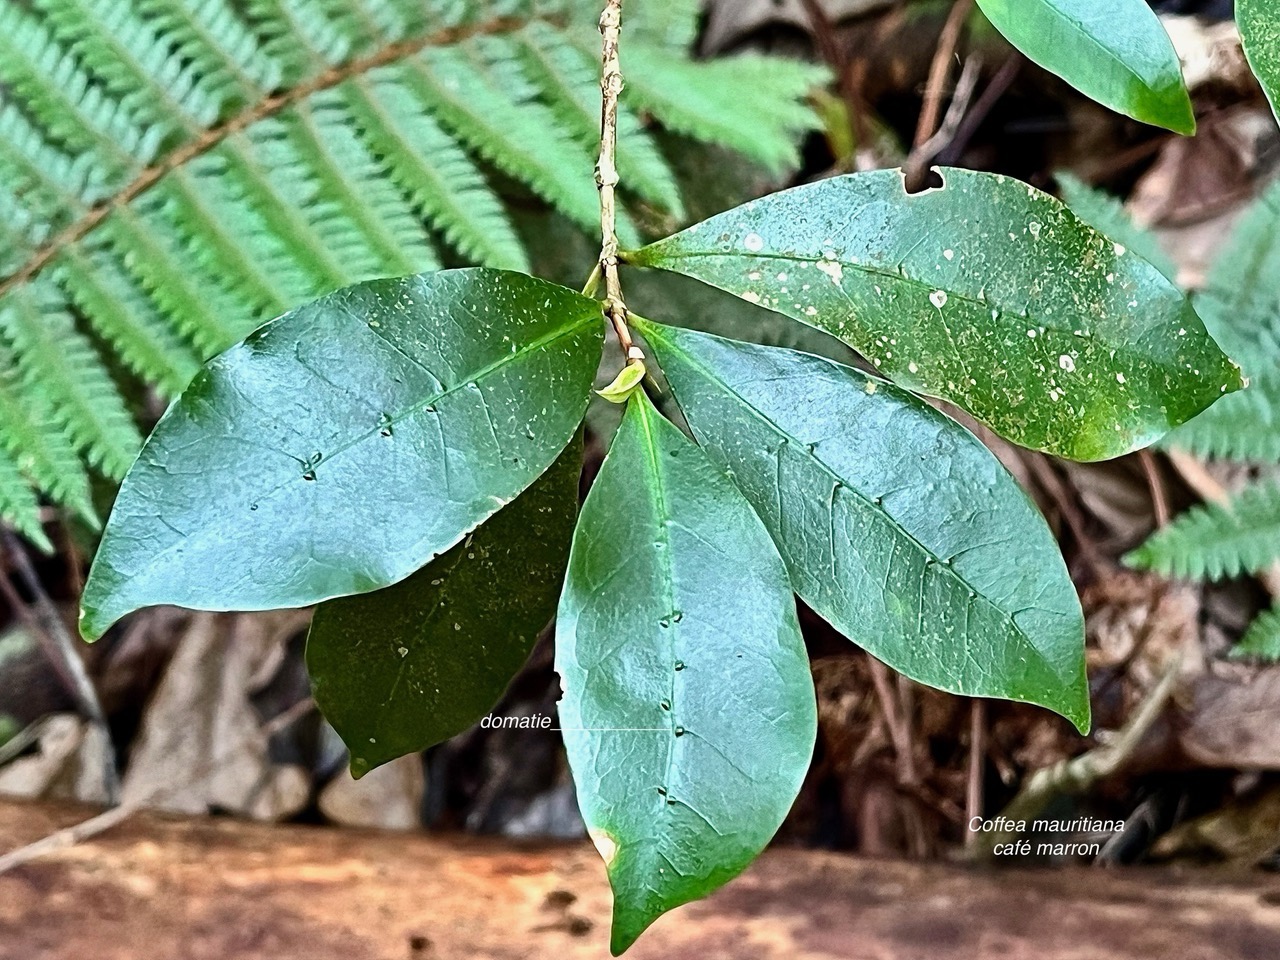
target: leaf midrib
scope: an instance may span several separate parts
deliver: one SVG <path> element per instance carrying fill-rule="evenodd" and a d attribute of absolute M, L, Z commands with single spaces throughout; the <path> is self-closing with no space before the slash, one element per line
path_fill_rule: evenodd
<path fill-rule="evenodd" d="M 1081 37 L 1104 54 L 1106 59 L 1118 66 L 1126 73 L 1141 85 L 1143 89 L 1152 94 L 1158 95 L 1159 91 L 1153 87 L 1114 51 L 1084 27 L 1082 22 L 1066 15 L 1062 10 L 1050 3 L 1040 0 L 1047 9 L 1058 16 L 1059 20 L 1069 25 Z"/>
<path fill-rule="evenodd" d="M 1055 676 L 1062 676 L 1053 661 L 1047 658 L 1026 632 L 1018 625 L 1014 614 L 1006 611 L 960 574 L 953 565 L 943 560 L 905 529 L 898 521 L 831 468 L 826 462 L 814 455 L 808 458 L 841 488 L 847 490 L 870 511 L 871 515 L 883 519 L 887 525 L 931 560 L 933 565 L 942 567 L 947 577 L 960 584 L 965 591 L 973 591 L 978 599 L 997 612 L 1041 659 Z M 717 385 L 728 395 L 787 442 L 804 446 L 803 441 L 783 429 L 762 411 L 747 400 L 704 364 L 659 334 L 653 334 L 654 325 L 646 323 L 643 328 L 647 336 L 660 341 L 684 359 L 710 382 Z M 1028 607 L 1021 610 L 1041 610 L 1057 615 L 1058 611 L 1045 608 Z"/>
<path fill-rule="evenodd" d="M 663 485 L 664 476 L 657 453 L 657 447 L 650 419 L 656 412 L 651 407 L 647 397 L 640 395 L 630 402 L 638 404 L 640 421 L 644 431 L 646 451 L 653 480 L 651 501 L 664 547 L 662 551 L 663 583 L 663 598 L 667 611 L 660 616 L 670 616 L 674 613 L 675 600 L 674 568 L 670 530 L 670 522 Z M 665 769 L 662 784 L 664 790 L 670 791 L 671 771 L 675 761 L 675 742 L 664 737 L 663 741 L 667 744 Z M 670 654 L 668 659 L 674 662 L 679 623 L 673 621 L 669 627 L 670 635 L 667 645 Z M 673 673 L 668 695 L 672 711 L 676 709 Z M 670 808 L 670 795 L 661 795 L 661 813 L 666 814 Z"/>

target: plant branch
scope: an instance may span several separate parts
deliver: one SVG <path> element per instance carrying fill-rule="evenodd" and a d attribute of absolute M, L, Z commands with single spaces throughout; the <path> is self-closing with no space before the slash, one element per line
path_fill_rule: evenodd
<path fill-rule="evenodd" d="M 620 180 L 616 163 L 618 101 L 624 84 L 619 59 L 622 0 L 607 0 L 598 25 L 602 36 L 602 72 L 601 76 L 602 108 L 600 153 L 595 174 L 600 199 L 602 242 L 599 265 L 605 284 L 605 310 L 614 328 L 628 364 L 643 362 L 643 352 L 633 343 L 627 323 L 627 310 L 621 289 L 616 228 L 616 188 Z"/>
<path fill-rule="evenodd" d="M 44 590 L 29 558 L 17 538 L 6 531 L 0 531 L 0 541 L 14 570 L 34 601 L 34 610 L 28 610 L 12 589 L 5 570 L 0 569 L 0 577 L 9 600 L 37 631 L 47 654 L 59 675 L 69 686 L 82 714 L 100 733 L 106 746 L 103 761 L 103 785 L 110 803 L 117 803 L 119 794 L 119 779 L 109 727 L 94 685 L 77 650 L 77 646 L 55 606 Z"/>
<path fill-rule="evenodd" d="M 1059 761 L 1051 766 L 1037 770 L 1028 777 L 1017 794 L 999 816 L 1008 822 L 1032 822 L 1059 795 L 1082 795 L 1097 783 L 1117 773 L 1128 762 L 1163 712 L 1176 687 L 1183 656 L 1179 653 L 1170 658 L 1160 679 L 1111 741 L 1073 758 Z M 970 847 L 970 854 L 974 859 L 983 860 L 993 856 L 994 847 L 1013 838 L 1017 833 L 1006 831 L 983 832 Z"/>
<path fill-rule="evenodd" d="M 953 129 L 945 131 L 939 130 L 947 78 L 966 22 L 975 0 L 956 0 L 942 28 L 926 82 L 922 107 L 913 141 L 913 148 L 904 167 L 910 191 L 922 189 L 929 162 L 953 135 L 962 118 L 964 110 L 954 111 Z M 977 76 L 964 77 L 969 86 L 963 98 L 958 95 L 954 99 L 963 101 L 966 109 Z"/>

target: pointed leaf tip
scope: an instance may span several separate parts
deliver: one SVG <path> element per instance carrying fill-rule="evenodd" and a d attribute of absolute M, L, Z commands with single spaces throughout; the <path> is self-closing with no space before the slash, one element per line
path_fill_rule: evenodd
<path fill-rule="evenodd" d="M 619 955 L 661 914 L 718 888 L 746 867 L 774 834 L 795 798 L 808 766 L 816 735 L 816 700 L 787 573 L 763 524 L 727 477 L 637 390 L 630 398 L 620 427 L 583 508 L 575 536 L 556 626 L 556 665 L 563 691 L 559 714 L 582 815 L 605 862 L 614 896 L 611 952 Z"/>

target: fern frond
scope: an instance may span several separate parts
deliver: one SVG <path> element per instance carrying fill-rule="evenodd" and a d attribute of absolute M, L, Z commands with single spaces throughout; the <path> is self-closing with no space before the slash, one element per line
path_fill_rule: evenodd
<path fill-rule="evenodd" d="M 170 48 L 154 25 L 138 16 L 128 0 L 33 0 L 33 6 L 46 16 L 57 37 L 108 90 L 120 97 L 142 124 L 165 126 L 167 132 L 180 138 L 190 137 L 219 119 L 220 102 L 207 91 L 198 71 Z"/>
<path fill-rule="evenodd" d="M 0 332 L 17 356 L 17 366 L 26 387 L 47 398 L 58 421 L 89 462 L 114 479 L 122 478 L 142 442 L 138 430 L 92 345 L 77 331 L 60 294 L 46 281 L 10 294 L 0 306 Z"/>
<path fill-rule="evenodd" d="M 599 105 L 595 0 L 0 0 L 0 382 L 12 394 L 0 446 L 36 491 L 87 514 L 87 479 L 77 455 L 110 477 L 121 475 L 139 446 L 138 431 L 110 371 L 129 371 L 167 396 L 181 390 L 201 360 L 225 348 L 259 323 L 328 290 L 370 277 L 420 272 L 439 266 L 438 240 L 451 247 L 450 257 L 525 270 L 529 260 L 502 193 L 520 184 L 594 236 L 599 224 L 594 175 Z M 620 119 L 623 204 L 642 199 L 647 220 L 682 214 L 676 177 L 635 109 L 641 106 L 683 133 L 783 163 L 812 119 L 801 101 L 818 70 L 769 58 L 704 64 L 687 59 L 699 12 L 699 0 L 629 0 L 629 26 L 640 62 L 628 65 L 629 78 L 650 92 L 625 104 Z M 32 500 L 9 493 L 0 514 L 32 533 Z M 619 210 L 619 233 L 628 245 L 640 239 L 627 210 Z"/>
<path fill-rule="evenodd" d="M 23 536 L 38 548 L 46 552 L 52 552 L 52 545 L 44 533 L 40 519 L 40 506 L 37 498 L 25 479 L 17 464 L 6 450 L 0 447 L 0 514 Z"/>
<path fill-rule="evenodd" d="M 105 242 L 106 237 L 100 236 L 83 244 L 63 248 L 50 273 L 100 337 L 112 346 L 121 359 L 138 376 L 151 382 L 165 396 L 176 396 L 199 370 L 199 356 L 173 330 L 143 289 L 122 267 Z"/>
<path fill-rule="evenodd" d="M 1274 607 L 1259 615 L 1248 628 L 1244 635 L 1231 651 L 1231 656 L 1256 658 L 1266 662 L 1280 661 L 1280 607 Z"/>
<path fill-rule="evenodd" d="M 247 15 L 263 38 L 263 51 L 282 66 L 284 84 L 294 86 L 327 68 L 338 66 L 352 56 L 353 40 L 332 17 L 327 5 L 306 0 L 246 0 Z"/>
<path fill-rule="evenodd" d="M 1204 412 L 1167 434 L 1159 443 L 1163 449 L 1182 449 L 1202 458 L 1232 459 L 1256 463 L 1280 463 L 1280 370 L 1272 370 L 1252 377 L 1245 389 L 1220 398 Z"/>
<path fill-rule="evenodd" d="M 16 3 L 0 4 L 0 79 L 22 97 L 29 112 L 71 153 L 93 153 L 97 162 L 110 171 L 118 182 L 123 182 L 151 160 L 159 146 L 160 137 L 155 131 L 148 135 L 125 105 L 111 99 L 76 62 L 73 56 L 50 35 L 49 31 Z"/>
<path fill-rule="evenodd" d="M 467 145 L 515 179 L 525 183 L 573 221 L 591 230 L 599 216 L 594 177 L 594 158 L 562 131 L 549 110 L 538 102 L 527 84 L 518 83 L 512 88 L 499 87 L 484 66 L 481 51 L 474 43 L 428 50 L 407 62 L 407 75 L 424 108 Z"/>
<path fill-rule="evenodd" d="M 1088 184 L 1069 173 L 1059 172 L 1055 176 L 1059 186 L 1061 198 L 1077 216 L 1102 233 L 1120 242 L 1131 251 L 1146 260 L 1172 282 L 1176 281 L 1177 269 L 1171 257 L 1164 251 L 1153 233 L 1138 225 L 1132 218 L 1119 198 Z"/>
<path fill-rule="evenodd" d="M 1212 334 L 1249 377 L 1261 376 L 1280 368 L 1280 181 L 1268 188 L 1251 206 L 1241 219 L 1210 269 L 1205 288 L 1196 301 L 1196 306 Z"/>
<path fill-rule="evenodd" d="M 180 54 L 221 98 L 221 110 L 228 110 L 258 101 L 279 87 L 283 74 L 281 65 L 268 55 L 255 34 L 226 0 L 141 0 L 138 6 Z"/>
<path fill-rule="evenodd" d="M 365 139 L 386 164 L 392 177 L 413 200 L 421 214 L 429 218 L 455 248 L 479 263 L 527 272 L 528 260 L 501 202 L 471 158 L 422 109 L 401 67 L 385 67 L 365 78 L 353 78 L 340 88 Z"/>
<path fill-rule="evenodd" d="M 826 77 L 826 70 L 802 63 L 752 55 L 746 55 L 695 64 L 667 50 L 646 44 L 632 44 L 627 50 L 627 101 L 652 113 L 665 126 L 696 139 L 722 144 L 760 162 L 768 169 L 777 173 L 798 163 L 797 137 L 815 127 L 815 114 L 801 103 L 805 94 Z"/>
<path fill-rule="evenodd" d="M 1194 507 L 1154 534 L 1141 546 L 1124 558 L 1128 565 L 1173 576 L 1214 580 L 1259 572 L 1280 557 L 1280 483 L 1260 483 L 1247 487 L 1224 505 L 1205 504 Z"/>
<path fill-rule="evenodd" d="M 22 473 L 59 503 L 67 507 L 92 526 L 97 524 L 91 501 L 88 478 L 75 451 L 56 422 L 51 410 L 37 391 L 24 389 L 17 376 L 17 372 L 7 351 L 0 349 L 0 446 L 14 461 Z"/>

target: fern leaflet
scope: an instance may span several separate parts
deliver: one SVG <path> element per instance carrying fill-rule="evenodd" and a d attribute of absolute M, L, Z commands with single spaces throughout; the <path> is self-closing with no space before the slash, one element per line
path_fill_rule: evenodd
<path fill-rule="evenodd" d="M 593 172 L 599 108 L 597 3 L 584 0 L 0 0 L 0 454 L 0 516 L 40 543 L 38 493 L 90 520 L 87 468 L 118 478 L 140 447 L 140 430 L 110 371 L 127 370 L 166 397 L 180 391 L 201 362 L 274 315 L 337 287 L 370 277 L 408 274 L 460 260 L 524 269 L 529 262 L 504 195 L 515 183 L 588 231 L 599 227 Z M 641 119 L 641 109 L 679 134 L 736 149 L 778 168 L 796 159 L 796 137 L 816 124 L 802 98 L 824 73 L 813 67 L 767 56 L 701 63 L 688 58 L 699 14 L 698 0 L 630 0 L 628 18 L 635 43 L 623 113 L 625 198 L 670 219 L 684 214 L 676 176 Z M 640 239 L 623 210 L 623 240 Z"/>

